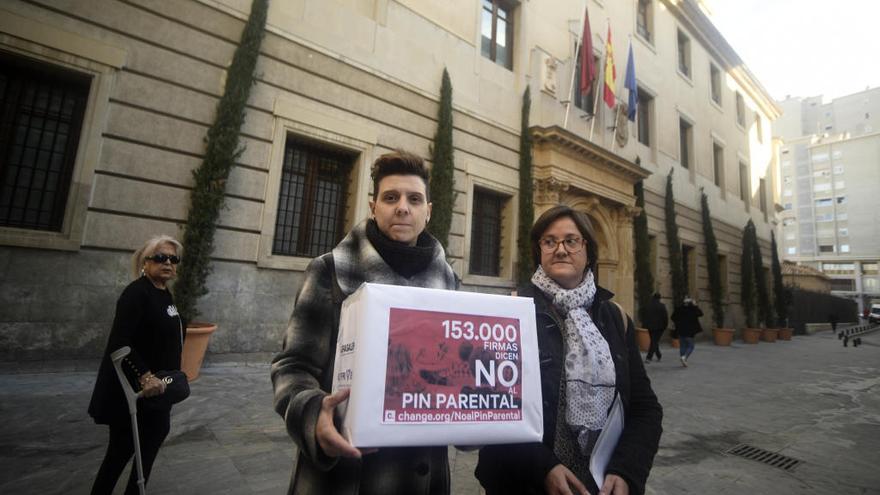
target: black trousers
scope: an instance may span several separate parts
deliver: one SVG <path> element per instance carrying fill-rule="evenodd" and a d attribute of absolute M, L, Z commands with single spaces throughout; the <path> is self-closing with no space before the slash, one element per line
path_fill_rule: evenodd
<path fill-rule="evenodd" d="M 662 355 L 659 348 L 660 341 L 665 329 L 649 329 L 650 338 L 651 340 L 649 350 L 646 359 L 651 359 L 656 354 L 658 361 L 662 358 Z"/>
<path fill-rule="evenodd" d="M 91 495 L 111 495 L 115 486 L 127 463 L 133 458 L 134 446 L 130 417 L 120 421 L 114 422 L 109 425 L 109 442 L 106 454 L 97 475 L 91 491 Z M 160 448 L 170 430 L 170 411 L 138 411 L 138 429 L 145 482 L 149 477 L 153 463 Z M 133 459 L 125 495 L 138 495 L 137 478 L 137 471 Z"/>

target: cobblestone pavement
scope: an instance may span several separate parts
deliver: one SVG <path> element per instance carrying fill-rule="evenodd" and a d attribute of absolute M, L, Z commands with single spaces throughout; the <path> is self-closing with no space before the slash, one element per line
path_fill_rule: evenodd
<path fill-rule="evenodd" d="M 665 410 L 663 438 L 647 487 L 647 494 L 864 494 L 880 492 L 880 332 L 864 337 L 861 348 L 845 347 L 827 331 L 813 336 L 796 336 L 793 341 L 747 345 L 738 342 L 726 349 L 700 341 L 686 369 L 680 365 L 675 349 L 664 348 L 664 360 L 648 364 L 648 371 Z M 282 494 L 286 491 L 294 448 L 280 420 L 271 409 L 272 392 L 266 363 L 212 364 L 192 386 L 192 396 L 174 409 L 171 433 L 156 461 L 148 492 L 152 494 Z M 107 428 L 93 424 L 86 411 L 96 368 L 92 363 L 72 363 L 52 372 L 14 373 L 16 366 L 6 363 L 0 376 L 0 494 L 87 494 L 105 448 Z M 472 475 L 477 453 L 450 451 L 454 494 L 478 495 L 479 487 Z M 742 443 L 797 459 L 802 463 L 789 471 L 724 453 Z"/>

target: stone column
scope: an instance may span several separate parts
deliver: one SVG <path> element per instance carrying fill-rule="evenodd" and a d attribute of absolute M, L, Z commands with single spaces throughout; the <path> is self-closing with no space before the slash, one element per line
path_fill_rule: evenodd
<path fill-rule="evenodd" d="M 633 217 L 638 214 L 638 208 L 631 206 L 621 206 L 614 210 L 618 250 L 617 291 L 615 295 L 615 300 L 622 305 L 632 317 L 634 309 L 634 273 L 635 265 L 633 235 Z"/>
<path fill-rule="evenodd" d="M 554 206 L 560 204 L 561 195 L 569 189 L 569 184 L 558 179 L 552 177 L 544 179 L 536 179 L 534 183 L 534 212 L 536 220 L 542 214 Z"/>

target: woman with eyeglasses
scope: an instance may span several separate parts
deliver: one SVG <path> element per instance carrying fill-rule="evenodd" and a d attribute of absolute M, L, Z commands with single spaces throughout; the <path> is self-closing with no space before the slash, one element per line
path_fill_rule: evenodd
<path fill-rule="evenodd" d="M 182 252 L 181 243 L 168 236 L 157 236 L 147 241 L 132 257 L 134 280 L 124 289 L 117 302 L 114 320 L 100 367 L 88 411 L 97 424 L 109 425 L 109 444 L 103 461 L 92 488 L 91 494 L 111 494 L 122 472 L 134 452 L 131 424 L 124 394 L 110 359 L 110 354 L 121 347 L 130 346 L 131 352 L 122 362 L 123 370 L 129 378 L 135 391 L 142 391 L 145 398 L 165 393 L 165 383 L 153 374 L 159 370 L 179 370 L 185 325 L 174 304 L 168 284 L 176 275 Z M 167 409 L 139 408 L 137 414 L 138 428 L 145 481 L 149 478 L 151 468 L 159 449 L 170 430 L 170 405 Z M 138 494 L 136 469 L 132 467 L 125 494 Z"/>
<path fill-rule="evenodd" d="M 541 443 L 487 446 L 481 449 L 475 474 L 489 495 L 509 493 L 534 494 L 595 494 L 612 495 L 642 494 L 661 436 L 662 410 L 646 374 L 636 342 L 633 322 L 611 298 L 614 294 L 596 285 L 598 248 L 587 216 L 566 206 L 556 206 L 541 215 L 532 228 L 530 238 L 535 271 L 530 283 L 519 291 L 520 296 L 532 297 L 535 303 L 543 402 L 544 437 Z M 623 427 L 598 486 L 590 472 L 590 458 L 612 410 L 622 404 Z"/>

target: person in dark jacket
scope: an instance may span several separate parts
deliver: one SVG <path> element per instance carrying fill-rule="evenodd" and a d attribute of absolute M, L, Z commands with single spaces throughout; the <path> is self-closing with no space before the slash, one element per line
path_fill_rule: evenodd
<path fill-rule="evenodd" d="M 520 296 L 532 297 L 535 302 L 543 404 L 544 435 L 543 442 L 486 446 L 481 449 L 475 474 L 488 495 L 515 493 L 519 494 L 598 493 L 600 488 L 608 495 L 643 494 L 662 431 L 662 409 L 647 377 L 636 342 L 633 322 L 612 299 L 612 293 L 596 285 L 597 245 L 588 218 L 566 206 L 557 206 L 542 214 L 531 230 L 530 242 L 536 271 L 529 284 L 518 292 Z M 589 465 L 592 450 L 616 399 L 623 401 L 624 426 L 599 487 L 590 472 Z"/>
<path fill-rule="evenodd" d="M 357 494 L 361 495 L 402 494 L 444 495 L 450 493 L 450 480 L 446 446 L 432 447 L 383 448 L 371 453 L 353 447 L 339 432 L 334 424 L 334 408 L 349 397 L 349 390 L 330 394 L 342 301 L 365 282 L 454 290 L 459 282 L 446 260 L 444 249 L 437 240 L 425 231 L 432 212 L 427 190 L 428 172 L 422 159 L 409 153 L 399 151 L 379 156 L 372 171 L 374 201 L 369 202 L 373 218 L 356 226 L 331 252 L 314 259 L 309 265 L 284 337 L 283 350 L 272 360 L 271 375 L 275 392 L 274 409 L 284 420 L 289 434 L 297 446 L 289 494 Z"/>
<path fill-rule="evenodd" d="M 682 304 L 675 309 L 671 318 L 675 324 L 675 328 L 678 334 L 680 343 L 680 359 L 682 366 L 687 367 L 689 358 L 695 348 L 695 335 L 703 330 L 702 329 L 698 318 L 704 316 L 701 310 L 689 296 L 685 296 Z"/>
<path fill-rule="evenodd" d="M 661 294 L 655 293 L 645 311 L 645 315 L 646 319 L 645 324 L 648 328 L 651 341 L 650 346 L 645 362 L 648 363 L 652 361 L 652 357 L 656 355 L 658 363 L 662 357 L 659 345 L 662 335 L 666 329 L 668 324 L 668 314 L 665 306 L 661 300 Z"/>
<path fill-rule="evenodd" d="M 122 368 L 132 383 L 134 391 L 141 390 L 145 398 L 165 393 L 165 383 L 153 375 L 156 371 L 180 369 L 180 359 L 185 333 L 185 324 L 178 313 L 167 285 L 176 275 L 177 265 L 181 261 L 182 247 L 178 241 L 168 236 L 156 236 L 133 254 L 133 271 L 136 279 L 125 288 L 117 301 L 115 317 L 100 367 L 88 410 L 96 423 L 109 425 L 109 441 L 106 453 L 93 485 L 91 495 L 110 495 L 134 451 L 131 421 L 124 393 L 110 358 L 111 353 L 124 346 L 130 346 L 131 352 L 122 362 Z M 137 422 L 145 483 L 149 478 L 152 466 L 159 449 L 170 430 L 170 406 L 157 409 L 142 407 L 138 400 Z M 132 467 L 125 493 L 131 495 L 139 493 L 136 468 Z"/>

